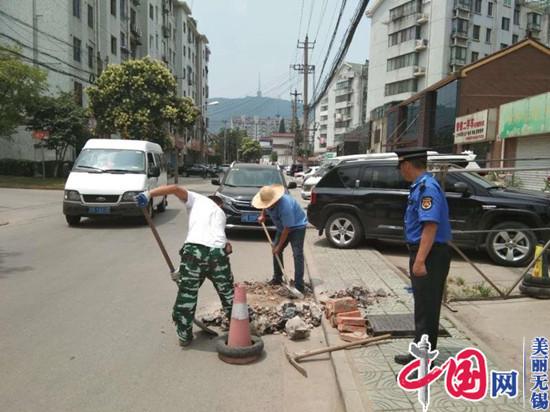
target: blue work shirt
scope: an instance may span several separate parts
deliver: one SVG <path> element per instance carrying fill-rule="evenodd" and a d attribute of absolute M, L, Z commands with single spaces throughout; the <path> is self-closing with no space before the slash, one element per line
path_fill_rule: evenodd
<path fill-rule="evenodd" d="M 415 180 L 410 189 L 405 217 L 405 236 L 407 243 L 414 244 L 419 244 L 421 239 L 422 231 L 424 222 L 432 222 L 437 224 L 437 230 L 434 242 L 444 243 L 448 242 L 452 239 L 449 217 L 448 204 L 445 195 L 436 179 L 430 173 L 424 173 Z"/>
<path fill-rule="evenodd" d="M 278 231 L 282 231 L 286 227 L 293 229 L 302 228 L 306 226 L 308 222 L 305 213 L 296 200 L 290 194 L 285 194 L 275 205 L 270 208 L 266 209 L 268 214 L 276 226 Z"/>

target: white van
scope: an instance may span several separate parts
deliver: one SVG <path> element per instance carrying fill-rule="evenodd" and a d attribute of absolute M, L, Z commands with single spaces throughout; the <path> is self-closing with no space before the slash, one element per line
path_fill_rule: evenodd
<path fill-rule="evenodd" d="M 145 141 L 112 139 L 89 139 L 75 162 L 65 186 L 63 206 L 63 210 L 67 223 L 71 226 L 77 225 L 82 217 L 107 216 L 141 216 L 142 212 L 135 203 L 134 196 L 143 191 L 167 184 L 167 176 L 166 165 L 162 148 L 157 144 Z M 151 215 L 155 209 L 162 213 L 165 209 L 167 204 L 166 197 L 153 199 L 148 208 Z"/>

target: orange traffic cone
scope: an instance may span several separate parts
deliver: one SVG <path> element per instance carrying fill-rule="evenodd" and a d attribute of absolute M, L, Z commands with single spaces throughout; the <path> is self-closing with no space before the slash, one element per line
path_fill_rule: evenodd
<path fill-rule="evenodd" d="M 229 335 L 221 337 L 216 344 L 220 359 L 228 363 L 235 364 L 242 364 L 249 363 L 257 359 L 263 351 L 263 341 L 258 337 L 250 335 L 248 306 L 246 300 L 246 291 L 245 287 L 239 284 L 235 284 L 234 293 L 234 298 L 229 331 Z"/>

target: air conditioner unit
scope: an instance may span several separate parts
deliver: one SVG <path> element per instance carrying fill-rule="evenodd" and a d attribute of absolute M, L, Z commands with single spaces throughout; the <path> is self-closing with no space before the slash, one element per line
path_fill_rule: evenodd
<path fill-rule="evenodd" d="M 420 77 L 425 75 L 426 74 L 426 70 L 425 67 L 421 66 L 414 66 L 414 70 L 413 72 L 415 77 Z"/>
<path fill-rule="evenodd" d="M 428 44 L 428 40 L 426 39 L 417 39 L 416 42 L 415 46 L 415 50 L 419 51 L 422 50 L 426 49 Z"/>
<path fill-rule="evenodd" d="M 429 18 L 427 14 L 419 13 L 418 12 L 416 19 L 417 24 L 423 24 L 428 22 Z"/>

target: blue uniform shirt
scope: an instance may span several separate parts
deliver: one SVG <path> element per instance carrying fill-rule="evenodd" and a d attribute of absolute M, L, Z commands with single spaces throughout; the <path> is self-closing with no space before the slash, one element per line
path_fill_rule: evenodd
<path fill-rule="evenodd" d="M 432 222 L 437 223 L 437 230 L 434 242 L 446 243 L 452 239 L 447 200 L 439 184 L 431 174 L 425 173 L 416 179 L 410 189 L 405 217 L 405 236 L 407 243 L 418 244 L 420 241 L 424 222 Z"/>
<path fill-rule="evenodd" d="M 293 229 L 305 227 L 308 223 L 307 218 L 303 210 L 295 199 L 290 194 L 286 194 L 271 208 L 265 209 L 276 226 L 278 231 L 282 231 L 286 227 Z"/>

